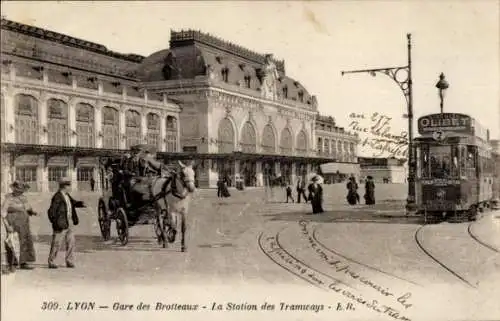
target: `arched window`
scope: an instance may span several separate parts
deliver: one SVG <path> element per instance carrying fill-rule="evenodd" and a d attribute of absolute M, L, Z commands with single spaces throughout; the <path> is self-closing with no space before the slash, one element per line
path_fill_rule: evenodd
<path fill-rule="evenodd" d="M 306 155 L 307 153 L 308 144 L 307 143 L 307 136 L 304 130 L 301 130 L 298 135 L 297 137 L 296 150 L 298 155 Z"/>
<path fill-rule="evenodd" d="M 286 85 L 282 88 L 283 94 L 283 98 L 286 99 L 288 98 L 288 88 Z"/>
<path fill-rule="evenodd" d="M 281 133 L 280 146 L 280 150 L 281 154 L 288 155 L 292 154 L 293 146 L 292 134 L 289 128 L 284 128 Z"/>
<path fill-rule="evenodd" d="M 234 151 L 234 139 L 235 131 L 233 126 L 231 122 L 228 118 L 225 118 L 220 121 L 218 129 L 218 149 L 219 153 L 230 153 Z"/>
<path fill-rule="evenodd" d="M 15 106 L 16 110 L 15 117 L 15 142 L 22 144 L 39 144 L 39 129 L 38 106 L 38 101 L 33 96 L 22 94 L 20 94 L 15 97 Z"/>
<path fill-rule="evenodd" d="M 68 105 L 64 101 L 57 99 L 49 99 L 47 102 L 47 117 L 48 139 L 48 145 L 56 145 L 67 146 L 69 145 L 68 120 Z"/>
<path fill-rule="evenodd" d="M 167 116 L 166 121 L 166 132 L 167 152 L 177 152 L 177 134 L 177 120 L 175 117 L 171 116 Z"/>
<path fill-rule="evenodd" d="M 102 110 L 102 120 L 103 148 L 112 149 L 120 149 L 119 143 L 120 131 L 119 111 L 114 108 L 110 107 L 104 107 Z"/>
<path fill-rule="evenodd" d="M 160 147 L 160 119 L 159 115 L 153 113 L 149 113 L 148 115 L 147 113 L 147 144 L 150 145 L 154 146 L 159 149 Z"/>
<path fill-rule="evenodd" d="M 0 117 L 1 125 L 0 123 L 1 129 L 1 142 L 4 142 L 6 138 L 6 125 L 5 116 L 6 118 L 5 111 L 5 107 L 4 96 L 2 93 L 0 97 L 1 99 L 1 110 Z"/>
<path fill-rule="evenodd" d="M 337 148 L 338 158 L 341 162 L 342 161 L 344 160 L 344 155 L 342 143 L 339 139 L 337 142 Z"/>
<path fill-rule="evenodd" d="M 226 67 L 221 70 L 222 80 L 227 83 L 229 80 L 229 68 Z"/>
<path fill-rule="evenodd" d="M 126 148 L 128 149 L 132 146 L 137 145 L 142 143 L 141 134 L 141 116 L 138 111 L 132 110 L 127 110 L 126 115 L 126 132 L 125 130 L 126 138 Z"/>
<path fill-rule="evenodd" d="M 355 145 L 354 143 L 350 143 L 350 151 L 351 161 L 355 161 L 356 154 Z"/>
<path fill-rule="evenodd" d="M 299 91 L 298 94 L 298 99 L 301 103 L 304 102 L 304 93 L 303 91 Z"/>
<path fill-rule="evenodd" d="M 271 154 L 276 152 L 276 140 L 274 132 L 271 126 L 272 125 L 267 124 L 264 128 L 263 130 L 262 139 L 262 147 L 263 153 Z"/>
<path fill-rule="evenodd" d="M 321 137 L 318 137 L 317 140 L 317 149 L 318 155 L 322 155 L 323 149 L 323 141 Z"/>
<path fill-rule="evenodd" d="M 344 161 L 349 161 L 350 159 L 349 147 L 349 143 L 346 141 L 344 141 Z"/>
<path fill-rule="evenodd" d="M 330 155 L 330 143 L 329 139 L 326 139 L 325 137 L 324 142 L 324 155 Z"/>
<path fill-rule="evenodd" d="M 95 137 L 94 114 L 94 109 L 91 105 L 84 103 L 78 103 L 76 107 L 76 121 L 77 143 L 77 147 L 84 147 L 93 148 L 95 145 Z"/>
<path fill-rule="evenodd" d="M 337 144 L 336 140 L 332 140 L 331 143 L 331 151 L 332 157 L 336 158 L 337 156 Z"/>
<path fill-rule="evenodd" d="M 249 153 L 255 153 L 256 151 L 256 134 L 255 130 L 253 126 L 250 122 L 247 121 L 244 125 L 242 129 L 241 137 L 241 141 L 240 143 L 242 152 Z"/>

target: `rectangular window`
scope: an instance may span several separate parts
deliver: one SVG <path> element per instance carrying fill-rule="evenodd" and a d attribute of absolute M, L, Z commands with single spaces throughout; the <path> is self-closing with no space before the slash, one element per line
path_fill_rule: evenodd
<path fill-rule="evenodd" d="M 53 166 L 55 167 L 50 167 L 48 168 L 48 172 L 49 190 L 51 191 L 55 191 L 59 188 L 58 184 L 60 179 L 67 176 L 68 168 L 69 167 L 57 166 Z"/>
<path fill-rule="evenodd" d="M 90 180 L 93 176 L 94 169 L 91 167 L 81 167 L 77 168 L 77 176 L 78 190 L 82 190 L 89 191 L 91 190 L 90 185 Z"/>
<path fill-rule="evenodd" d="M 36 192 L 37 190 L 37 167 L 35 166 L 28 166 L 26 167 L 16 166 L 16 170 L 15 174 L 16 180 L 19 180 L 26 183 L 30 186 L 29 192 Z"/>

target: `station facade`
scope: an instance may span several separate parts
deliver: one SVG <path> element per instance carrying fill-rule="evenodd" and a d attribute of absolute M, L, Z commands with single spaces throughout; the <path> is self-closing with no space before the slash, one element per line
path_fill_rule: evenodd
<path fill-rule="evenodd" d="M 72 177 L 74 189 L 88 189 L 91 176 L 99 183 L 99 158 L 123 153 L 134 144 L 145 143 L 157 146 L 159 156 L 168 161 L 194 158 L 198 187 L 214 187 L 222 176 L 234 182 L 236 176 L 242 177 L 246 186 L 263 186 L 267 177 L 282 177 L 293 184 L 296 178 L 318 170 L 320 164 L 331 162 L 354 163 L 356 152 L 354 136 L 343 131 L 332 130 L 329 135 L 335 135 L 328 153 L 317 150 L 317 132 L 318 102 L 300 82 L 286 75 L 284 62 L 198 31 L 170 31 L 170 47 L 146 57 L 113 52 L 101 45 L 54 32 L 2 19 L 2 190 L 6 190 L 13 178 L 29 182 L 34 192 L 54 190 L 61 175 Z"/>
<path fill-rule="evenodd" d="M 10 182 L 15 178 L 27 182 L 32 193 L 56 190 L 58 179 L 64 176 L 71 177 L 75 189 L 89 189 L 91 176 L 96 182 L 97 189 L 100 185 L 99 157 L 115 154 L 135 144 L 145 142 L 156 145 L 160 151 L 176 152 L 179 148 L 179 107 L 162 97 L 141 88 L 139 83 L 129 72 L 142 60 L 140 56 L 117 54 L 100 45 L 53 32 L 2 19 L 1 28 L 2 54 L 1 79 L 2 191 L 8 191 Z"/>

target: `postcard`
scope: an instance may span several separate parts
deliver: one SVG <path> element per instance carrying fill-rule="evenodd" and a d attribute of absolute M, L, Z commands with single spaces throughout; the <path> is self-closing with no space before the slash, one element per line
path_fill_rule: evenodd
<path fill-rule="evenodd" d="M 107 320 L 224 320 L 349 321 L 360 320 L 427 321 L 500 320 L 500 84 L 499 2 L 495 1 L 98 1 L 2 1 L 1 6 L 1 313 L 2 320 Z"/>

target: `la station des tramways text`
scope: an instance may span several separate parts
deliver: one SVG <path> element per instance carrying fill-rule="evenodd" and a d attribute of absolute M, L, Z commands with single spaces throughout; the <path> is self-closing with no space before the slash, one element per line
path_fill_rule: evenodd
<path fill-rule="evenodd" d="M 99 183 L 102 178 L 100 163 L 104 158 L 121 156 L 133 145 L 146 143 L 157 147 L 159 157 L 167 162 L 194 159 L 198 187 L 215 187 L 220 176 L 233 178 L 239 173 L 247 186 L 263 186 L 267 175 L 283 176 L 293 184 L 297 179 L 317 170 L 320 164 L 335 162 L 347 168 L 345 175 L 352 173 L 349 166 L 357 164 L 356 150 L 358 136 L 336 126 L 334 118 L 318 115 L 316 97 L 309 94 L 302 84 L 286 75 L 284 61 L 279 61 L 199 31 L 171 31 L 169 48 L 152 54 L 148 57 L 113 52 L 101 45 L 36 27 L 2 19 L 1 26 L 2 70 L 1 77 L 2 191 L 7 191 L 12 179 L 20 179 L 31 184 L 30 191 L 41 192 L 55 190 L 60 176 L 70 176 L 74 189 L 88 190 L 91 176 Z"/>

